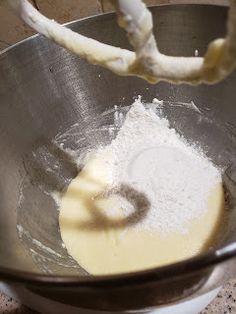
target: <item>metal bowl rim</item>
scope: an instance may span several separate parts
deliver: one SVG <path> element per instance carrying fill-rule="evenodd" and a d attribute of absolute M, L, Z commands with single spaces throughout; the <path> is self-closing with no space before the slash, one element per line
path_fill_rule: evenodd
<path fill-rule="evenodd" d="M 213 267 L 220 263 L 228 260 L 236 256 L 236 242 L 235 245 L 230 245 L 225 247 L 221 250 L 204 253 L 190 259 L 169 265 L 131 273 L 114 275 L 94 276 L 63 276 L 40 274 L 12 269 L 4 267 L 0 267 L 0 278 L 7 281 L 23 283 L 28 285 L 54 287 L 75 287 L 76 289 L 81 288 L 109 288 L 113 286 L 142 285 L 162 281 L 172 280 L 179 277 L 187 276 L 205 269 Z M 106 13 L 83 18 L 63 24 L 70 27 L 76 24 L 107 18 L 115 13 Z M 0 51 L 0 57 L 21 45 L 25 44 L 29 41 L 37 38 L 43 35 L 36 34 Z M 206 0 L 207 4 L 201 4 L 191 3 L 191 0 L 187 3 L 181 3 L 181 0 L 176 0 L 177 4 L 163 4 L 152 6 L 152 8 L 162 6 L 198 6 L 222 6 L 217 4 L 211 4 Z"/>

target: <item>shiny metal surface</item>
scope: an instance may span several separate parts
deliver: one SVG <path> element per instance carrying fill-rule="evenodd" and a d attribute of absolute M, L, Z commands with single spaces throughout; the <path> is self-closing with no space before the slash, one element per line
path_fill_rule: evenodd
<path fill-rule="evenodd" d="M 235 126 L 236 121 L 235 108 L 235 94 L 236 72 L 225 81 L 215 86 L 174 86 L 164 83 L 150 85 L 137 78 L 120 78 L 101 68 L 87 64 L 82 60 L 41 37 L 36 36 L 0 54 L 0 170 L 1 176 L 0 185 L 0 279 L 17 282 L 42 295 L 67 303 L 87 308 L 111 310 L 143 309 L 180 300 L 211 290 L 236 273 L 235 260 L 227 260 L 236 254 L 235 245 L 236 231 L 234 225 L 236 221 L 234 208 L 234 178 L 236 161 Z M 98 278 L 89 276 L 68 256 L 66 251 L 62 246 L 58 225 L 56 204 L 51 196 L 51 192 L 64 190 L 72 177 L 76 176 L 77 168 L 70 152 L 75 151 L 77 156 L 90 147 L 110 140 L 104 127 L 113 123 L 113 109 L 115 105 L 123 107 L 131 104 L 134 96 L 141 94 L 146 101 L 151 101 L 155 96 L 166 101 L 163 110 L 180 133 L 190 140 L 198 142 L 215 163 L 226 168 L 225 181 L 230 201 L 230 221 L 224 237 L 217 250 L 189 261 L 159 269 L 133 274 Z M 196 49 L 203 55 L 210 40 L 225 35 L 225 23 L 227 16 L 227 8 L 212 6 L 190 5 L 156 7 L 152 9 L 155 23 L 155 33 L 158 38 L 160 48 L 165 54 L 192 56 Z M 103 15 L 68 24 L 73 30 L 113 45 L 129 47 L 124 34 L 118 27 L 113 14 Z M 187 103 L 192 101 L 198 106 L 200 113 L 186 109 L 184 105 L 172 107 L 171 102 Z M 101 116 L 105 111 L 109 113 Z"/>

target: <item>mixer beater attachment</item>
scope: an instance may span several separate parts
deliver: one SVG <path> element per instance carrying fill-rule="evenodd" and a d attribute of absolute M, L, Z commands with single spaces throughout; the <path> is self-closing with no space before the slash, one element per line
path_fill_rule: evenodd
<path fill-rule="evenodd" d="M 159 50 L 153 32 L 153 22 L 151 13 L 146 6 L 141 0 L 110 0 L 114 6 L 117 12 L 119 25 L 126 30 L 129 41 L 135 50 L 132 51 L 108 45 L 87 37 L 81 35 L 44 16 L 37 10 L 26 0 L 7 0 L 19 17 L 23 20 L 36 31 L 76 54 L 85 59 L 90 63 L 102 66 L 121 76 L 137 76 L 146 80 L 151 83 L 155 83 L 159 81 L 168 81 L 172 83 L 183 83 L 194 84 L 207 83 L 212 84 L 222 80 L 228 76 L 236 66 L 236 0 L 231 0 L 228 19 L 227 32 L 225 39 L 217 39 L 211 42 L 204 57 L 175 57 L 162 54 Z"/>

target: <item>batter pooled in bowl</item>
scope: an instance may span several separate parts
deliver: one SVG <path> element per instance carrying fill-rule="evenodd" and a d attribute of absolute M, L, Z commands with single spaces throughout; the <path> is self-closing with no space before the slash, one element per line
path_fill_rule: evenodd
<path fill-rule="evenodd" d="M 77 177 L 71 183 L 62 199 L 59 220 L 62 238 L 69 253 L 85 270 L 92 274 L 111 274 L 141 270 L 173 263 L 194 256 L 210 247 L 223 213 L 224 196 L 220 171 L 198 150 L 192 147 L 171 128 L 166 119 L 158 117 L 152 109 L 146 109 L 138 99 L 132 106 L 115 140 L 108 146 L 99 149 L 88 156 L 84 167 Z"/>

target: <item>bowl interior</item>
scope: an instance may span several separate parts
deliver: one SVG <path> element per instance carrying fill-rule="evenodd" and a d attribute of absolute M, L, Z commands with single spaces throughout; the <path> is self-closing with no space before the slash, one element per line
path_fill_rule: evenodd
<path fill-rule="evenodd" d="M 0 148 L 1 152 L 0 167 L 1 178 L 0 231 L 1 240 L 0 247 L 0 266 L 15 269 L 55 275 L 87 274 L 68 254 L 62 244 L 58 224 L 58 215 L 57 192 L 64 191 L 71 180 L 79 172 L 75 159 L 84 155 L 87 150 L 111 142 L 120 126 L 114 118 L 115 111 L 125 113 L 137 95 L 142 95 L 144 101 L 149 104 L 155 97 L 165 101 L 157 110 L 157 114 L 167 117 L 173 127 L 190 142 L 197 143 L 212 160 L 225 171 L 224 181 L 229 195 L 231 207 L 229 214 L 231 218 L 221 246 L 236 239 L 234 200 L 235 193 L 234 182 L 236 159 L 235 125 L 236 121 L 234 98 L 235 92 L 236 72 L 223 82 L 214 86 L 205 86 L 193 87 L 184 85 L 176 86 L 165 83 L 151 85 L 137 78 L 120 78 L 99 67 L 90 65 L 79 58 L 41 37 L 36 36 L 0 54 Z M 152 7 L 155 24 L 155 31 L 161 51 L 173 55 L 193 56 L 196 49 L 203 55 L 209 42 L 215 38 L 224 36 L 227 13 L 227 8 L 212 6 L 190 5 Z M 129 47 L 123 31 L 118 28 L 114 14 L 110 14 L 72 23 L 68 26 L 78 32 L 116 46 Z"/>

